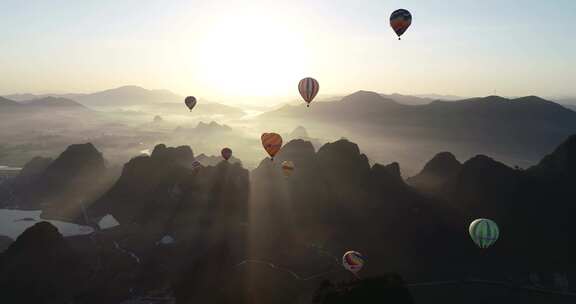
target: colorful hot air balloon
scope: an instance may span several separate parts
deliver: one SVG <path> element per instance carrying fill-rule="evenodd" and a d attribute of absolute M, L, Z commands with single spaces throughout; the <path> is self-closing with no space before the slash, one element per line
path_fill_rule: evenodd
<path fill-rule="evenodd" d="M 315 97 L 318 93 L 319 89 L 319 83 L 313 78 L 308 77 L 301 80 L 298 85 L 298 89 L 303 99 L 307 102 L 307 103 L 308 108 L 310 104 Z"/>
<path fill-rule="evenodd" d="M 292 161 L 286 160 L 288 161 L 283 161 L 281 165 L 282 167 L 283 174 L 287 177 L 291 175 L 294 169 L 294 164 Z"/>
<path fill-rule="evenodd" d="M 358 252 L 354 251 L 348 251 L 343 255 L 342 259 L 342 263 L 344 268 L 350 271 L 355 275 L 361 270 L 365 262 L 365 258 Z"/>
<path fill-rule="evenodd" d="M 232 155 L 232 151 L 231 149 L 226 147 L 221 150 L 221 154 L 222 156 L 226 161 L 229 160 Z"/>
<path fill-rule="evenodd" d="M 469 227 L 469 233 L 472 239 L 479 247 L 483 249 L 487 248 L 491 246 L 498 240 L 499 234 L 499 229 L 497 225 L 494 221 L 488 219 L 480 218 L 482 219 L 477 219 L 472 222 Z"/>
<path fill-rule="evenodd" d="M 264 148 L 270 156 L 272 161 L 274 157 L 278 152 L 279 152 L 282 145 L 282 138 L 279 134 L 275 133 L 262 133 L 261 138 L 262 144 Z"/>
<path fill-rule="evenodd" d="M 411 25 L 412 19 L 411 13 L 408 10 L 404 9 L 398 9 L 391 14 L 390 19 L 390 25 L 396 33 L 398 36 L 398 40 L 400 40 L 400 36 L 404 35 L 403 34 L 409 27 Z"/>
<path fill-rule="evenodd" d="M 185 104 L 188 108 L 191 111 L 195 106 L 197 102 L 196 98 L 193 96 L 189 96 L 185 98 Z"/>

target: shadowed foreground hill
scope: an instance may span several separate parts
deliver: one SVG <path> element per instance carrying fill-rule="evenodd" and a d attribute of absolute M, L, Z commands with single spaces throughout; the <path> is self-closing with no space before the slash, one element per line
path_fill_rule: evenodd
<path fill-rule="evenodd" d="M 34 158 L 24 167 L 20 175 L 13 181 L 12 196 L 5 204 L 23 209 L 43 210 L 42 217 L 76 221 L 81 216 L 81 204 L 93 201 L 109 188 L 114 174 L 107 168 L 106 163 L 101 153 L 92 145 L 88 143 L 70 146 L 54 160 L 45 158 Z"/>
<path fill-rule="evenodd" d="M 552 153 L 548 155 L 537 165 L 527 170 L 514 169 L 486 156 L 479 155 L 465 162 L 453 176 L 432 190 L 447 203 L 463 214 L 467 221 L 482 217 L 490 218 L 496 221 L 504 233 L 502 238 L 491 252 L 498 257 L 497 263 L 512 269 L 534 271 L 560 268 L 568 272 L 576 271 L 571 262 L 576 252 L 576 247 L 565 232 L 570 230 L 571 218 L 576 209 L 573 203 L 576 193 L 573 183 L 576 172 L 574 164 L 576 160 L 576 136 L 571 136 Z M 430 190 L 424 187 L 424 191 Z"/>
<path fill-rule="evenodd" d="M 341 140 L 324 145 L 317 152 L 309 141 L 299 140 L 288 142 L 274 160 L 264 159 L 252 173 L 241 166 L 223 161 L 213 166 L 192 168 L 193 150 L 186 146 L 175 148 L 158 145 L 150 156 L 138 156 L 126 164 L 119 180 L 87 209 L 90 217 L 111 213 L 119 220 L 120 226 L 86 235 L 64 239 L 48 224 L 41 225 L 48 236 L 30 238 L 35 226 L 22 235 L 0 258 L 0 266 L 10 271 L 0 271 L 0 283 L 11 288 L 10 297 L 28 290 L 31 282 L 50 281 L 49 288 L 39 287 L 25 297 L 46 293 L 46 298 L 84 303 L 120 303 L 125 300 L 188 303 L 364 303 L 366 297 L 376 297 L 385 302 L 411 303 L 410 293 L 431 303 L 511 303 L 521 299 L 523 303 L 539 303 L 507 290 L 540 284 L 549 291 L 566 289 L 546 279 L 537 284 L 533 277 L 574 276 L 576 271 L 572 261 L 576 251 L 574 235 L 570 234 L 574 209 L 573 172 L 575 137 L 571 137 L 538 165 L 528 170 L 513 169 L 487 156 L 479 155 L 457 166 L 449 155 L 438 166 L 430 164 L 424 172 L 435 172 L 443 180 L 432 193 L 424 195 L 402 181 L 399 163 L 371 165 L 356 143 Z M 500 224 L 501 236 L 495 246 L 482 253 L 467 236 L 467 227 L 471 219 L 488 216 Z M 341 255 L 348 250 L 357 250 L 367 258 L 360 282 L 350 282 L 354 277 L 340 266 Z M 28 266 L 37 263 L 51 263 L 35 280 L 11 280 L 33 271 Z M 500 282 L 498 291 L 489 285 L 457 285 L 465 279 L 478 279 Z M 279 166 L 283 160 L 292 160 L 296 168 L 291 176 L 285 178 Z M 439 281 L 458 282 L 441 287 L 413 284 Z M 568 303 L 561 299 L 542 294 L 547 303 Z M 51 259 L 45 260 L 36 246 L 45 248 Z M 55 257 L 66 257 L 66 267 Z M 402 278 L 384 275 L 397 272 Z M 455 165 L 445 171 L 444 163 Z M 12 249 L 29 247 L 36 250 Z"/>
<path fill-rule="evenodd" d="M 12 243 L 9 248 L 0 255 L 0 290 L 2 290 L 2 301 L 8 303 L 67 303 L 82 289 L 83 283 L 88 277 L 90 270 L 87 264 L 83 264 L 81 255 L 73 250 L 55 227 L 46 222 L 40 222 L 29 228 Z"/>
<path fill-rule="evenodd" d="M 316 292 L 313 303 L 332 304 L 357 303 L 390 303 L 407 304 L 414 303 L 411 295 L 407 288 L 405 287 L 401 277 L 397 275 L 387 275 L 382 277 L 369 278 L 359 281 L 354 281 L 346 283 L 334 284 L 329 281 L 323 281 Z"/>
<path fill-rule="evenodd" d="M 457 160 L 453 154 L 449 152 L 443 152 L 439 153 L 427 163 L 419 174 L 413 177 L 407 178 L 407 183 L 420 190 L 426 192 L 431 192 L 438 191 L 446 181 L 452 178 L 457 174 L 461 167 L 461 163 Z"/>
<path fill-rule="evenodd" d="M 441 244 L 462 243 L 465 237 L 459 233 L 460 219 L 448 208 L 423 197 L 409 188 L 401 179 L 398 164 L 370 166 L 365 155 L 361 154 L 357 145 L 344 140 L 325 145 L 315 154 L 310 143 L 296 140 L 288 143 L 272 162 L 265 160 L 252 173 L 252 188 L 253 198 L 251 240 L 255 240 L 256 252 L 271 252 L 264 255 L 292 266 L 300 265 L 303 271 L 313 269 L 319 272 L 335 261 L 329 257 L 319 257 L 305 248 L 316 244 L 322 244 L 322 249 L 338 259 L 341 253 L 353 248 L 369 256 L 377 256 L 366 270 L 366 275 L 375 275 L 387 270 L 400 272 L 406 275 L 416 269 L 423 270 L 434 265 L 428 263 L 433 260 L 445 262 L 462 250 L 443 251 Z M 278 164 L 286 159 L 292 160 L 296 168 L 293 175 L 288 178 L 281 176 Z M 425 249 L 428 253 L 426 257 L 419 256 L 418 251 Z M 428 239 L 429 235 L 442 235 L 441 239 Z M 395 246 L 382 246 L 383 239 Z M 301 257 L 311 255 L 307 260 Z M 446 268 L 444 274 L 449 275 Z"/>

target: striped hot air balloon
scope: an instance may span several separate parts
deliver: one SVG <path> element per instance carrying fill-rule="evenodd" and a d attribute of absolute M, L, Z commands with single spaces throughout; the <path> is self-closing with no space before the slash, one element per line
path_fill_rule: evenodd
<path fill-rule="evenodd" d="M 275 133 L 263 133 L 261 136 L 262 145 L 273 161 L 274 156 L 279 152 L 282 146 L 282 138 L 279 134 Z"/>
<path fill-rule="evenodd" d="M 410 12 L 408 10 L 404 9 L 398 9 L 391 14 L 390 19 L 390 25 L 398 36 L 398 40 L 400 40 L 400 36 L 402 36 L 406 30 L 410 27 L 412 21 L 412 17 Z"/>
<path fill-rule="evenodd" d="M 319 83 L 315 79 L 310 77 L 307 77 L 299 81 L 298 88 L 300 94 L 307 104 L 308 107 L 314 98 L 315 98 L 319 91 Z"/>
<path fill-rule="evenodd" d="M 480 218 L 482 219 L 477 219 L 472 222 L 469 227 L 469 233 L 472 239 L 479 247 L 483 249 L 487 248 L 491 246 L 498 240 L 499 236 L 499 230 L 498 226 L 493 220 L 488 219 Z"/>
<path fill-rule="evenodd" d="M 360 254 L 359 252 L 353 251 L 348 251 L 343 255 L 342 259 L 342 263 L 345 269 L 349 270 L 350 271 L 354 274 L 358 273 L 361 270 L 365 263 L 365 257 Z"/>

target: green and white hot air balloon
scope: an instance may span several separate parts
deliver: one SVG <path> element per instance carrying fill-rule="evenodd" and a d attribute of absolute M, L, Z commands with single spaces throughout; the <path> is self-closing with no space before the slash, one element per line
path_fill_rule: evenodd
<path fill-rule="evenodd" d="M 497 224 L 493 221 L 489 219 L 480 218 L 475 220 L 470 224 L 469 229 L 469 233 L 472 239 L 480 248 L 485 249 L 491 246 L 498 240 L 499 234 L 499 229 Z"/>

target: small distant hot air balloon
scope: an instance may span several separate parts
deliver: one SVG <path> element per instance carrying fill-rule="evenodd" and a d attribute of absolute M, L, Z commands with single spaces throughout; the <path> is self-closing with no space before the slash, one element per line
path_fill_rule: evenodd
<path fill-rule="evenodd" d="M 262 133 L 261 138 L 262 144 L 264 148 L 270 156 L 272 161 L 274 157 L 278 152 L 279 152 L 282 146 L 282 138 L 279 134 L 275 133 Z"/>
<path fill-rule="evenodd" d="M 487 248 L 491 246 L 498 240 L 499 236 L 499 230 L 498 226 L 493 220 L 488 219 L 480 218 L 482 219 L 477 219 L 472 222 L 469 227 L 469 233 L 472 239 L 479 247 L 483 249 Z"/>
<path fill-rule="evenodd" d="M 300 81 L 298 85 L 298 89 L 302 97 L 305 101 L 306 103 L 309 108 L 310 104 L 315 97 L 318 93 L 319 89 L 319 83 L 314 78 L 306 77 Z"/>
<path fill-rule="evenodd" d="M 406 30 L 410 27 L 412 21 L 412 17 L 410 12 L 408 10 L 404 9 L 398 9 L 391 14 L 390 19 L 390 25 L 398 36 L 398 40 L 401 40 L 400 36 L 402 36 Z"/>
<path fill-rule="evenodd" d="M 185 104 L 188 108 L 191 111 L 195 106 L 197 102 L 196 98 L 193 96 L 189 96 L 185 98 Z"/>
<path fill-rule="evenodd" d="M 288 161 L 283 161 L 281 165 L 282 167 L 283 174 L 287 177 L 291 175 L 293 172 L 294 168 L 294 164 L 292 161 L 286 160 Z"/>
<path fill-rule="evenodd" d="M 229 160 L 232 155 L 232 151 L 231 149 L 226 147 L 221 150 L 221 154 L 222 156 L 226 161 Z"/>
<path fill-rule="evenodd" d="M 355 275 L 361 270 L 365 262 L 365 257 L 362 256 L 359 252 L 353 251 L 348 251 L 343 255 L 342 259 L 342 263 L 344 268 L 350 271 Z"/>
<path fill-rule="evenodd" d="M 192 169 L 198 169 L 202 167 L 202 165 L 199 161 L 195 160 L 192 163 Z"/>

